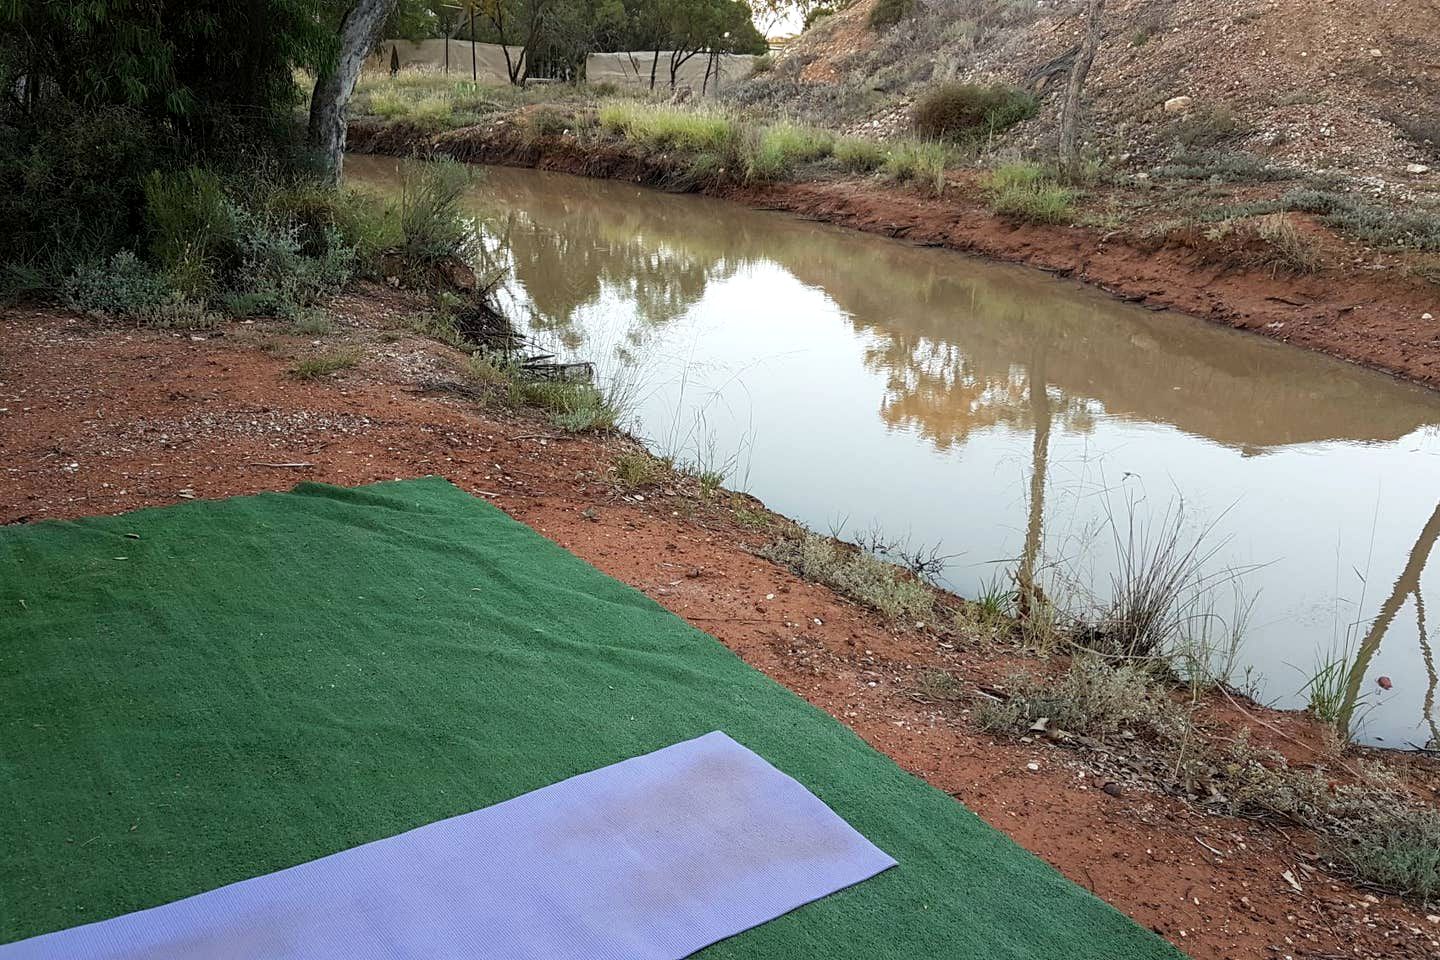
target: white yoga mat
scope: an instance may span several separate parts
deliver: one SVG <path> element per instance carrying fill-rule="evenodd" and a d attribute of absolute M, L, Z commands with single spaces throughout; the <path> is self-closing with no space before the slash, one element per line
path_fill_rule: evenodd
<path fill-rule="evenodd" d="M 155 908 L 2 946 L 0 960 L 532 960 L 674 960 L 886 870 L 896 861 L 867 841 L 803 786 L 718 731 L 563 781 L 505 802 L 280 871 Z"/>

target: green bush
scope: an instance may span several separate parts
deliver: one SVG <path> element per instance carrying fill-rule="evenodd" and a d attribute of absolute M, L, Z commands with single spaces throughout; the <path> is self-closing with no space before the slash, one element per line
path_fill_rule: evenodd
<path fill-rule="evenodd" d="M 80 264 L 64 279 L 61 290 L 63 303 L 71 309 L 115 319 L 135 319 L 151 315 L 164 304 L 177 298 L 166 277 L 140 260 L 132 251 L 122 250 L 107 258 L 88 261 Z"/>
<path fill-rule="evenodd" d="M 916 5 L 916 0 L 879 0 L 869 13 L 868 24 L 872 29 L 881 30 L 894 26 L 913 12 Z"/>
<path fill-rule="evenodd" d="M 911 116 L 917 133 L 924 137 L 935 139 L 948 138 L 967 140 L 992 136 L 1022 121 L 1033 117 L 1038 109 L 1038 103 L 1032 95 L 1015 87 L 998 84 L 991 85 L 947 83 L 932 88 L 922 95 L 912 107 Z"/>

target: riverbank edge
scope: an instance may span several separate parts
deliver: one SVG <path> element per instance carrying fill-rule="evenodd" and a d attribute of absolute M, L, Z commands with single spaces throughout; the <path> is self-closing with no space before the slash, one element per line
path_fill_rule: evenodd
<path fill-rule="evenodd" d="M 523 126 L 501 117 L 492 123 L 437 133 L 405 123 L 362 118 L 349 123 L 349 151 L 398 157 L 448 157 L 466 163 L 517 167 L 632 183 L 671 192 L 690 192 L 908 242 L 1030 267 L 1100 289 L 1116 298 L 1157 311 L 1173 311 L 1324 354 L 1434 389 L 1440 387 L 1440 286 L 1402 274 L 1353 245 L 1345 269 L 1302 275 L 1245 265 L 1193 236 L 1184 243 L 1141 236 L 1135 231 L 1011 222 L 990 212 L 976 183 L 952 177 L 952 189 L 940 199 L 871 179 L 852 178 L 741 185 L 726 181 L 696 181 L 675 155 L 647 153 L 621 144 L 585 145 L 571 135 L 529 136 Z"/>

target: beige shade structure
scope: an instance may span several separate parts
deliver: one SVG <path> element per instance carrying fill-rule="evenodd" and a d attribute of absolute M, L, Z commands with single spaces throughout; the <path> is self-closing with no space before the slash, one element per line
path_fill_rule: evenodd
<path fill-rule="evenodd" d="M 586 60 L 586 80 L 592 84 L 607 83 L 633 88 L 649 88 L 652 63 L 655 68 L 655 89 L 669 90 L 670 51 L 660 51 L 657 64 L 655 51 L 592 53 Z M 687 60 L 677 72 L 676 87 L 688 86 L 697 94 L 713 94 L 747 77 L 753 70 L 756 56 L 737 54 L 710 54 L 700 53 Z"/>
<path fill-rule="evenodd" d="M 506 48 L 498 44 L 472 43 L 468 41 L 437 39 L 427 39 L 422 41 L 385 40 L 365 63 L 365 72 L 389 72 L 393 50 L 397 54 L 401 69 L 443 69 L 446 62 L 446 49 L 448 44 L 449 67 L 452 73 L 470 76 L 472 59 L 471 48 L 474 48 L 477 80 L 493 83 L 509 83 L 505 53 Z M 523 53 L 523 47 L 511 46 L 509 51 L 512 62 L 518 62 Z"/>

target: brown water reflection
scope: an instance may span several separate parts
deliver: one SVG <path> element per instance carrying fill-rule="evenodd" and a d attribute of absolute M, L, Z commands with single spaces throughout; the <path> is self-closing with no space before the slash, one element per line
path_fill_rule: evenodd
<path fill-rule="evenodd" d="M 718 452 L 761 499 L 815 527 L 871 522 L 963 553 L 948 578 L 964 593 L 1004 570 L 1035 576 L 1039 556 L 1083 556 L 1093 582 L 1104 583 L 1111 559 L 1093 538 L 1105 496 L 1121 489 L 1158 514 L 1176 497 L 1222 521 L 1229 563 L 1266 565 L 1253 578 L 1261 593 L 1246 659 L 1264 674 L 1266 694 L 1292 704 L 1307 672 L 1334 647 L 1350 644 L 1352 696 L 1369 738 L 1425 741 L 1434 694 L 1423 609 L 1424 566 L 1440 527 L 1440 398 L 1345 364 L 1182 317 L 1155 314 L 1043 275 L 702 199 L 534 172 L 494 169 L 472 196 L 491 259 L 514 272 L 509 294 L 537 334 L 637 385 L 637 427 L 667 452 L 703 459 Z M 394 183 L 394 162 L 355 158 L 351 177 L 374 184 Z M 1373 683 L 1383 672 L 1397 681 L 1388 695 Z"/>

